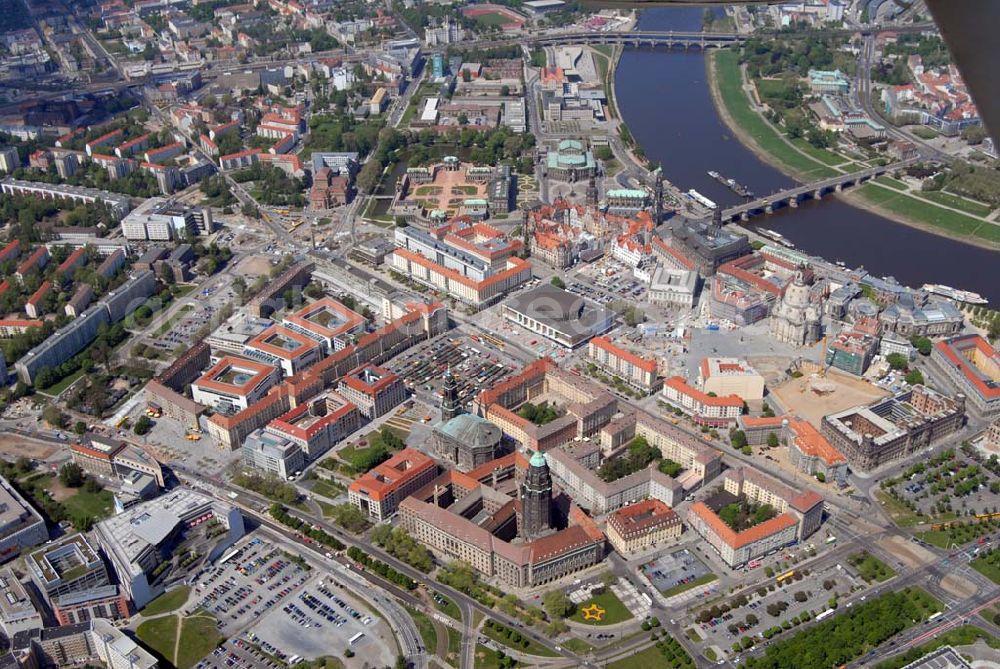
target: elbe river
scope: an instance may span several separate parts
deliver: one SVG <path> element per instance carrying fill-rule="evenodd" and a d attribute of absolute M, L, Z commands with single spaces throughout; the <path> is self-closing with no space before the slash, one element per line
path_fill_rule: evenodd
<path fill-rule="evenodd" d="M 794 181 L 762 161 L 731 134 L 714 107 L 707 81 L 704 56 L 700 50 L 654 50 L 648 48 L 625 50 L 615 77 L 615 96 L 624 121 L 649 158 L 661 162 L 665 177 L 684 191 L 693 188 L 724 207 L 738 203 L 741 198 L 706 174 L 712 169 L 747 186 L 760 196 L 795 185 Z M 829 197 L 819 201 L 806 200 L 797 209 L 781 208 L 776 214 L 752 219 L 755 224 L 779 232 L 794 243 L 797 249 L 854 267 L 863 266 L 876 276 L 893 276 L 903 284 L 918 287 L 925 283 L 939 283 L 980 293 L 995 307 L 1000 304 L 1000 254 L 906 226 Z M 649 8 L 641 13 L 639 28 L 650 30 L 701 30 L 702 7 Z"/>

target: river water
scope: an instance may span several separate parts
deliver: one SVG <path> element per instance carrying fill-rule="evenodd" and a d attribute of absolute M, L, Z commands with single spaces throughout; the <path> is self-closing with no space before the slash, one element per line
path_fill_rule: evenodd
<path fill-rule="evenodd" d="M 615 95 L 623 119 L 649 158 L 660 161 L 666 178 L 685 191 L 692 187 L 724 207 L 736 204 L 740 198 L 706 174 L 711 169 L 748 186 L 759 196 L 792 186 L 796 182 L 762 161 L 731 134 L 717 113 L 707 85 L 704 56 L 701 52 L 644 48 L 625 50 L 615 77 Z M 994 305 L 1000 304 L 1000 254 L 911 228 L 829 197 L 820 201 L 807 200 L 796 209 L 781 209 L 774 215 L 753 219 L 757 225 L 778 231 L 807 253 L 845 262 L 849 268 L 862 266 L 877 276 L 893 276 L 903 284 L 919 287 L 924 283 L 940 283 L 980 293 Z M 638 28 L 652 30 L 700 30 L 703 7 L 675 7 L 643 10 Z"/>

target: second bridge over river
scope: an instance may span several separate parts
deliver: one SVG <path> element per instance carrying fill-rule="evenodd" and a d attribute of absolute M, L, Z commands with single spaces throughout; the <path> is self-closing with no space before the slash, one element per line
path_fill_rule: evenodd
<path fill-rule="evenodd" d="M 920 158 L 909 159 L 850 173 L 843 174 L 812 183 L 792 188 L 755 199 L 733 207 L 725 209 L 721 212 L 722 223 L 734 222 L 740 220 L 746 221 L 752 216 L 771 213 L 777 208 L 786 206 L 795 208 L 802 199 L 820 199 L 828 193 L 839 192 L 844 188 L 857 185 L 876 177 L 908 166 L 918 162 Z"/>

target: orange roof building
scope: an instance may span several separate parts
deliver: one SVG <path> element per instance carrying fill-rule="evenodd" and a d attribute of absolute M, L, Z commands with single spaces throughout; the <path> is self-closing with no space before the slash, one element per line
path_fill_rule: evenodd
<path fill-rule="evenodd" d="M 366 364 L 346 374 L 340 379 L 339 390 L 347 400 L 354 404 L 367 419 L 374 419 L 386 414 L 406 399 L 406 389 L 402 377 L 386 369 L 370 364 Z"/>
<path fill-rule="evenodd" d="M 596 336 L 588 342 L 587 355 L 597 365 L 606 371 L 619 377 L 632 387 L 648 394 L 655 392 L 662 386 L 662 379 L 657 375 L 658 367 L 657 361 L 653 358 L 642 357 L 619 346 L 606 336 Z"/>
<path fill-rule="evenodd" d="M 517 588 L 542 585 L 599 563 L 604 557 L 605 536 L 592 518 L 573 503 L 569 504 L 565 528 L 532 540 L 508 541 L 517 534 L 523 512 L 522 500 L 493 487 L 502 479 L 508 487 L 510 477 L 523 478 L 528 465 L 523 456 L 518 453 L 504 456 L 466 474 L 453 470 L 447 471 L 407 497 L 399 506 L 402 525 L 413 537 L 443 556 L 464 561 L 483 576 Z M 467 509 L 481 507 L 484 511 L 473 521 L 466 517 Z"/>
<path fill-rule="evenodd" d="M 690 526 L 704 538 L 730 567 L 739 567 L 772 551 L 808 537 L 820 527 L 823 514 L 823 497 L 812 491 L 796 491 L 770 476 L 749 467 L 729 471 L 724 478 L 722 488 L 705 500 L 695 502 L 688 511 L 687 520 Z M 740 499 L 760 505 L 769 505 L 778 511 L 778 515 L 758 524 L 738 531 L 727 525 L 717 513 L 721 507 Z"/>
<path fill-rule="evenodd" d="M 606 534 L 610 544 L 623 556 L 628 556 L 646 548 L 652 547 L 677 538 L 681 535 L 682 525 L 680 516 L 659 499 L 647 499 L 617 510 L 607 516 Z"/>
<path fill-rule="evenodd" d="M 281 376 L 277 366 L 233 356 L 226 356 L 220 360 L 202 376 L 191 384 L 192 397 L 195 401 L 207 406 L 213 406 L 224 413 L 233 413 L 247 409 L 265 396 L 271 388 L 280 381 Z"/>
<path fill-rule="evenodd" d="M 298 444 L 308 460 L 314 460 L 361 426 L 362 422 L 361 415 L 356 406 L 336 393 L 332 391 L 308 403 L 300 404 L 271 422 L 267 426 L 266 431 Z"/>
<path fill-rule="evenodd" d="M 252 358 L 281 368 L 286 376 L 291 376 L 317 362 L 323 357 L 321 343 L 313 339 L 282 325 L 274 325 L 251 339 L 245 346 L 244 354 Z"/>
<path fill-rule="evenodd" d="M 366 319 L 333 298 L 324 297 L 285 317 L 282 324 L 287 328 L 321 343 L 327 353 L 341 350 L 349 344 L 352 336 L 361 334 L 365 332 Z"/>
<path fill-rule="evenodd" d="M 380 522 L 395 514 L 401 501 L 417 490 L 431 482 L 437 475 L 437 464 L 433 459 L 419 451 L 411 448 L 405 448 L 351 483 L 348 490 L 349 501 L 370 517 Z"/>
<path fill-rule="evenodd" d="M 698 424 L 716 426 L 728 426 L 735 422 L 742 413 L 744 402 L 742 398 L 735 394 L 731 394 L 721 397 L 708 394 L 692 386 L 681 376 L 672 376 L 665 381 L 662 394 L 667 401 L 680 408 L 691 416 Z"/>
<path fill-rule="evenodd" d="M 788 421 L 786 428 L 789 457 L 791 464 L 803 472 L 812 475 L 821 474 L 824 480 L 846 480 L 848 462 L 843 453 L 836 448 L 810 423 L 796 418 Z"/>
<path fill-rule="evenodd" d="M 938 342 L 932 351 L 931 359 L 980 412 L 988 416 L 1000 416 L 1000 353 L 979 335 L 965 335 Z"/>

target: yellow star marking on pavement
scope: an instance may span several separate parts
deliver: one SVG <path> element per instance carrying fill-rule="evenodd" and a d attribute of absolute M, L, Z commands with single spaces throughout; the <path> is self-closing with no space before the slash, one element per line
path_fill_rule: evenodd
<path fill-rule="evenodd" d="M 581 609 L 584 620 L 588 620 L 601 621 L 606 612 L 606 611 L 595 603 Z"/>

